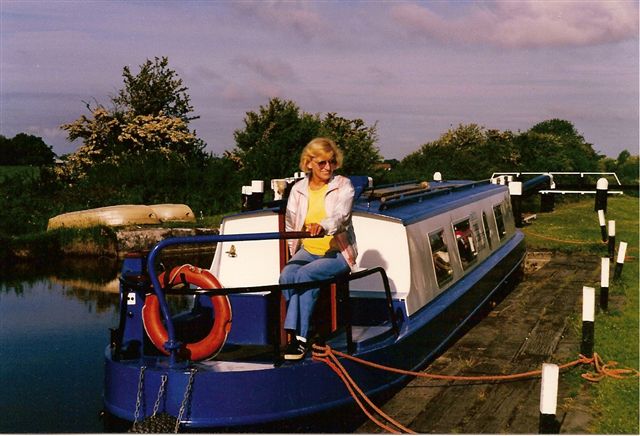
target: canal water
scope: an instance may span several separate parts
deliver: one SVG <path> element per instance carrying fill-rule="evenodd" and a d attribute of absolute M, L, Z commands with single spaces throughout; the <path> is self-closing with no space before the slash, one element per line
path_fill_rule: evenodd
<path fill-rule="evenodd" d="M 0 277 L 0 433 L 84 433 L 125 432 L 129 425 L 121 422 L 105 421 L 102 417 L 103 402 L 104 354 L 110 338 L 109 329 L 118 326 L 118 283 L 119 261 L 107 259 L 77 259 L 42 263 L 38 265 L 14 265 Z M 278 423 L 253 429 L 252 433 L 352 433 L 364 420 L 364 415 L 354 408 L 348 407 L 343 410 L 299 422 Z M 162 260 L 168 269 L 184 262 L 208 268 L 212 256 L 173 256 Z"/>
<path fill-rule="evenodd" d="M 118 326 L 118 275 L 119 261 L 103 260 L 77 261 L 53 264 L 17 266 L 9 273 L 12 277 L 0 276 L 0 433 L 87 433 L 108 431 L 101 418 L 104 368 L 103 356 L 109 340 L 109 329 Z"/>
<path fill-rule="evenodd" d="M 22 282 L 16 285 L 4 286 L 0 293 L 0 379 L 2 387 L 0 391 L 0 433 L 36 433 L 99 432 L 104 431 L 100 415 L 102 404 L 103 353 L 109 339 L 108 328 L 117 325 L 117 294 L 101 295 L 84 291 L 79 292 L 72 287 L 46 279 L 42 279 L 29 283 Z"/>

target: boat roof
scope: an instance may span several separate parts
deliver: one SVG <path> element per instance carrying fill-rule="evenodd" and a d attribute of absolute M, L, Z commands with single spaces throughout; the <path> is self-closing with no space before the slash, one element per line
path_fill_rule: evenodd
<path fill-rule="evenodd" d="M 401 221 L 405 226 L 448 211 L 469 203 L 483 199 L 501 192 L 507 192 L 508 188 L 503 185 L 493 184 L 489 181 L 449 180 L 451 181 L 430 181 L 427 186 L 424 182 L 410 182 L 399 184 L 381 186 L 364 189 L 354 204 L 353 212 L 360 212 L 378 215 Z"/>
<path fill-rule="evenodd" d="M 464 180 L 431 181 L 427 182 L 412 181 L 378 186 L 368 187 L 369 178 L 365 176 L 350 176 L 355 192 L 356 201 L 354 202 L 353 211 L 399 221 L 405 226 L 441 214 L 472 202 L 478 201 L 496 194 L 508 192 L 508 186 L 493 183 L 489 180 L 478 181 Z M 251 215 L 267 212 L 277 212 L 280 207 L 282 199 L 266 205 L 264 209 L 252 210 L 229 215 L 224 218 Z"/>

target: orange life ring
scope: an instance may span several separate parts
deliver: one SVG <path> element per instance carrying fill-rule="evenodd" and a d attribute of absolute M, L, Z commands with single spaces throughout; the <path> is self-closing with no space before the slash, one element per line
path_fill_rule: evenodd
<path fill-rule="evenodd" d="M 214 321 L 211 329 L 204 339 L 197 342 L 183 344 L 178 353 L 180 357 L 195 361 L 213 357 L 222 349 L 231 327 L 232 315 L 230 302 L 226 295 L 211 296 L 211 301 L 214 312 Z M 164 354 L 170 354 L 163 346 L 168 340 L 168 334 L 161 317 L 159 301 L 155 294 L 150 294 L 145 297 L 145 302 L 142 312 L 142 316 L 145 329 L 152 343 Z M 169 274 L 168 287 L 183 283 L 183 280 L 204 289 L 222 288 L 216 277 L 209 271 L 187 264 L 174 268 Z M 165 273 L 164 272 L 157 277 L 164 287 Z"/>

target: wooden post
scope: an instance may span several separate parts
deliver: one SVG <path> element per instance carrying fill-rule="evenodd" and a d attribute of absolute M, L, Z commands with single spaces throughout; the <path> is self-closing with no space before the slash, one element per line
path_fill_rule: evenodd
<path fill-rule="evenodd" d="M 608 249 L 610 261 L 614 259 L 615 245 L 615 221 L 613 220 L 609 220 L 608 223 Z"/>
<path fill-rule="evenodd" d="M 601 231 L 601 237 L 603 242 L 606 242 L 607 240 L 606 222 L 604 212 L 603 210 L 599 210 L 597 211 L 598 215 L 599 223 Z"/>
<path fill-rule="evenodd" d="M 558 365 L 553 364 L 543 363 L 542 368 L 541 390 L 540 397 L 539 434 L 558 434 L 560 429 L 560 425 L 556 418 L 557 398 L 558 389 L 559 371 Z"/>
<path fill-rule="evenodd" d="M 619 245 L 618 253 L 614 273 L 614 280 L 618 280 L 620 278 L 625 258 L 627 246 L 627 242 L 623 242 L 621 241 Z"/>
<path fill-rule="evenodd" d="M 609 281 L 610 263 L 610 259 L 607 257 L 602 257 L 601 260 L 601 281 L 600 294 L 599 305 L 602 310 L 606 311 L 608 308 Z"/>
<path fill-rule="evenodd" d="M 554 194 L 542 194 L 541 192 L 540 197 L 540 211 L 543 212 L 552 212 L 554 211 L 555 203 L 555 199 Z"/>
<path fill-rule="evenodd" d="M 582 324 L 581 354 L 587 357 L 593 357 L 594 341 L 594 331 L 595 309 L 595 289 L 591 287 L 583 286 Z"/>
<path fill-rule="evenodd" d="M 595 202 L 594 211 L 603 210 L 605 213 L 607 209 L 607 200 L 608 182 L 606 178 L 601 178 L 597 181 L 596 188 L 596 195 Z"/>

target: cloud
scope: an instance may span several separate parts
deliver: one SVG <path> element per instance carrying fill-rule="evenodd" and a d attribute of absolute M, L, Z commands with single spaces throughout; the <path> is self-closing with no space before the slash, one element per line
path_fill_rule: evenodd
<path fill-rule="evenodd" d="M 281 31 L 291 31 L 297 36 L 307 41 L 326 34 L 330 31 L 330 26 L 320 14 L 313 9 L 313 2 L 306 2 L 271 1 L 267 2 L 234 2 L 233 5 L 238 13 L 245 17 L 251 17 L 270 28 Z"/>
<path fill-rule="evenodd" d="M 258 59 L 251 57 L 236 58 L 235 63 L 245 67 L 262 78 L 271 81 L 285 81 L 289 82 L 295 79 L 295 74 L 291 65 L 281 60 L 275 59 L 268 61 Z"/>
<path fill-rule="evenodd" d="M 391 8 L 391 14 L 394 21 L 412 34 L 417 34 L 431 40 L 469 44 L 479 44 L 510 48 L 565 47 L 577 47 L 619 42 L 638 37 L 638 9 L 636 1 L 550 1 L 524 0 L 522 1 L 500 1 L 484 3 L 473 3 L 465 14 L 459 14 L 456 19 L 437 14 L 422 4 L 406 3 L 396 5 Z"/>

